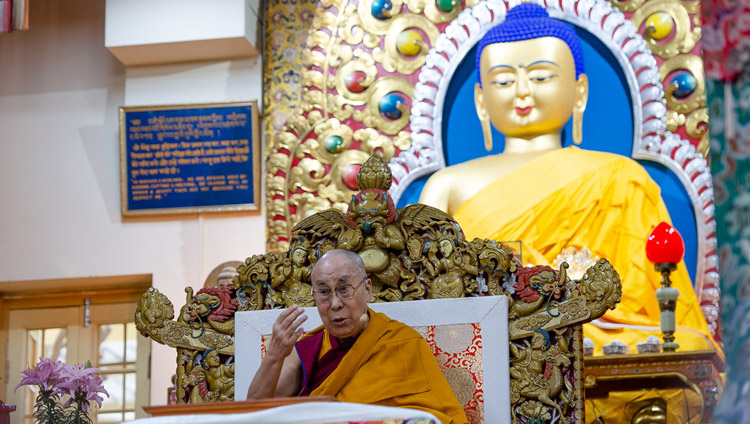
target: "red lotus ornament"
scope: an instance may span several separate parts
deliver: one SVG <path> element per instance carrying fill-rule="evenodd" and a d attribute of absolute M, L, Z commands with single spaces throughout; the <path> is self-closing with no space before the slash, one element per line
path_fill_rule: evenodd
<path fill-rule="evenodd" d="M 685 249 L 683 239 L 677 230 L 669 224 L 665 222 L 661 222 L 651 233 L 648 237 L 646 245 L 646 253 L 648 260 L 655 264 L 664 263 L 679 263 L 683 258 Z"/>

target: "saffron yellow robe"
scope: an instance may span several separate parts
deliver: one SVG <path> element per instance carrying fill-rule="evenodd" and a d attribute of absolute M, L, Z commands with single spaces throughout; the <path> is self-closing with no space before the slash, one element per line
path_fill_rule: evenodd
<path fill-rule="evenodd" d="M 644 341 L 649 334 L 661 336 L 659 328 L 659 307 L 653 292 L 660 287 L 661 276 L 647 259 L 645 253 L 645 242 L 652 229 L 662 221 L 671 222 L 658 186 L 635 160 L 618 155 L 569 147 L 548 152 L 487 186 L 459 207 L 454 215 L 469 240 L 475 237 L 505 241 L 520 240 L 523 244 L 523 264 L 548 265 L 568 246 L 590 249 L 593 255 L 608 259 L 620 275 L 623 286 L 622 300 L 615 309 L 606 313 L 601 320 L 616 324 L 618 328 L 606 329 L 589 324 L 584 326 L 584 336 L 593 339 L 600 355 L 601 346 L 617 338 L 631 346 L 631 352 L 635 353 L 635 343 Z M 674 287 L 680 291 L 676 312 L 677 331 L 675 335 L 682 351 L 714 348 L 721 351 L 711 336 L 683 262 L 671 276 Z"/>
<path fill-rule="evenodd" d="M 450 423 L 459 424 L 468 422 L 466 415 L 447 382 L 428 345 L 421 335 L 405 324 L 392 320 L 382 313 L 376 313 L 369 309 L 370 320 L 368 325 L 334 371 L 309 395 L 314 396 L 332 396 L 341 401 L 419 409 L 433 414 L 445 424 Z M 325 353 L 326 347 L 331 348 L 325 336 L 320 355 Z M 310 334 L 323 330 L 322 326 L 314 330 Z"/>

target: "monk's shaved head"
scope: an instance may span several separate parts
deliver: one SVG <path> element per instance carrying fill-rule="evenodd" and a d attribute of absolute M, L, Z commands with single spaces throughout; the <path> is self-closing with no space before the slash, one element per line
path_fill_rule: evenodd
<path fill-rule="evenodd" d="M 348 250 L 340 249 L 335 249 L 328 252 L 321 257 L 312 268 L 312 273 L 314 273 L 319 264 L 323 264 L 329 261 L 334 261 L 338 264 L 352 265 L 362 279 L 366 277 L 366 271 L 364 263 L 360 256 L 356 253 Z"/>

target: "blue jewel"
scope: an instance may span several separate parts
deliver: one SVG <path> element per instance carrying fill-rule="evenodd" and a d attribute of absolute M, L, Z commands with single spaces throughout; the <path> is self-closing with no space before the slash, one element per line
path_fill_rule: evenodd
<path fill-rule="evenodd" d="M 395 120 L 401 118 L 406 105 L 405 99 L 401 95 L 394 93 L 389 93 L 383 96 L 379 102 L 379 109 L 387 118 Z"/>
<path fill-rule="evenodd" d="M 697 85 L 697 80 L 692 74 L 688 73 L 681 73 L 674 76 L 670 81 L 670 85 L 677 85 L 672 94 L 675 98 L 682 99 L 686 98 L 692 94 L 695 90 Z"/>
<path fill-rule="evenodd" d="M 371 12 L 374 17 L 380 20 L 384 20 L 390 18 L 391 16 L 390 12 L 393 6 L 390 0 L 373 0 L 371 4 Z"/>

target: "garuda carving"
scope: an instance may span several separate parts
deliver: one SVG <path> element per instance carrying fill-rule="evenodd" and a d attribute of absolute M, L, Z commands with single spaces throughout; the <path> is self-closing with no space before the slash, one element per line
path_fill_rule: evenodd
<path fill-rule="evenodd" d="M 236 311 L 289 307 L 293 304 L 312 306 L 310 274 L 314 263 L 325 253 L 334 248 L 346 249 L 360 254 L 373 284 L 372 302 L 494 295 L 505 295 L 510 299 L 509 334 L 511 342 L 511 383 L 513 415 L 516 422 L 583 422 L 583 364 L 581 324 L 599 317 L 619 301 L 622 292 L 619 276 L 605 258 L 600 260 L 578 281 L 571 280 L 564 262 L 558 270 L 547 266 L 523 267 L 510 249 L 495 241 L 478 239 L 467 242 L 458 223 L 445 213 L 426 205 L 412 204 L 398 211 L 388 193 L 391 180 L 390 170 L 379 156 L 373 154 L 362 167 L 357 177 L 359 192 L 351 197 L 346 213 L 332 209 L 309 216 L 295 227 L 289 251 L 280 254 L 268 253 L 251 257 L 238 267 L 233 287 L 205 288 L 194 294 L 188 287 L 186 303 L 175 321 L 172 304 L 155 289 L 150 289 L 139 302 L 136 318 L 136 326 L 142 334 L 178 349 L 177 401 L 190 403 L 233 399 L 233 341 L 231 335 Z"/>
<path fill-rule="evenodd" d="M 362 167 L 357 177 L 357 182 L 360 192 L 352 197 L 345 214 L 333 209 L 310 216 L 295 226 L 291 251 L 304 242 L 319 247 L 320 254 L 335 247 L 357 252 L 363 260 L 367 271 L 373 282 L 373 301 L 390 301 L 409 300 L 421 298 L 458 297 L 471 293 L 477 288 L 477 255 L 469 250 L 459 226 L 450 216 L 439 210 L 426 205 L 414 204 L 397 211 L 387 191 L 391 184 L 390 170 L 378 155 L 373 155 Z M 507 262 L 508 271 L 518 264 Z"/>

